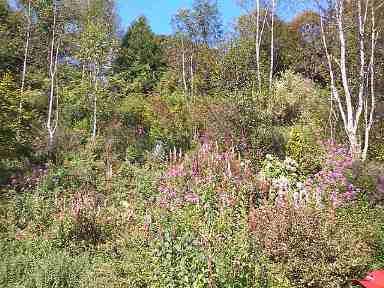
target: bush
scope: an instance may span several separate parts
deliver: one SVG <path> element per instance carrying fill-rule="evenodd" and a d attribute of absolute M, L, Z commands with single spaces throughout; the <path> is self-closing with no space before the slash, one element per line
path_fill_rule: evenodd
<path fill-rule="evenodd" d="M 364 163 L 356 164 L 356 169 L 355 174 L 354 184 L 358 187 L 367 195 L 367 199 L 371 207 L 375 207 L 376 206 L 380 207 L 384 207 L 384 165 L 379 162 L 370 162 Z"/>
<path fill-rule="evenodd" d="M 234 210 L 228 208 L 220 212 L 214 208 L 204 208 L 204 203 L 197 206 L 193 205 L 185 206 L 173 211 L 152 209 L 148 210 L 140 234 L 133 233 L 125 240 L 122 272 L 127 276 L 127 280 L 132 287 L 245 287 L 263 287 L 261 283 L 267 283 L 274 276 L 267 273 L 263 274 L 263 266 L 267 266 L 268 262 L 256 246 L 254 240 L 250 238 L 246 224 Z"/>
<path fill-rule="evenodd" d="M 371 260 L 369 247 L 353 225 L 337 221 L 333 210 L 322 210 L 308 207 L 299 209 L 288 205 L 280 207 L 274 207 L 264 206 L 253 211 L 250 218 L 250 226 L 257 241 L 284 275 L 288 277 L 293 287 L 337 287 L 365 272 Z"/>
<path fill-rule="evenodd" d="M 293 127 L 291 129 L 289 139 L 287 145 L 286 152 L 286 156 L 291 158 L 295 160 L 299 165 L 303 173 L 307 175 L 312 173 L 316 173 L 321 167 L 321 149 L 313 135 L 310 134 L 308 130 L 303 127 Z"/>
<path fill-rule="evenodd" d="M 88 209 L 84 209 L 75 217 L 66 216 L 62 219 L 56 223 L 56 229 L 55 242 L 58 246 L 63 248 L 72 246 L 72 244 L 85 246 L 96 245 L 106 242 L 111 236 L 112 227 L 106 223 L 104 223 L 103 219 L 97 215 L 94 211 Z"/>
<path fill-rule="evenodd" d="M 42 288 L 76 288 L 81 286 L 83 275 L 92 269 L 92 265 L 87 255 L 75 256 L 70 255 L 68 252 L 57 250 L 50 246 L 48 241 L 41 240 L 37 241 L 26 241 L 12 242 L 0 241 L 0 246 L 2 253 L 2 263 L 0 266 L 0 286 L 5 288 L 9 287 Z"/>
<path fill-rule="evenodd" d="M 274 85 L 275 93 L 269 104 L 271 111 L 274 117 L 274 122 L 282 124 L 294 124 L 301 117 L 304 110 L 304 106 L 308 98 L 312 98 L 317 94 L 318 96 L 318 91 L 312 82 L 303 78 L 299 75 L 295 74 L 291 71 L 286 71 L 281 77 L 281 78 L 275 81 Z"/>
<path fill-rule="evenodd" d="M 307 189 L 312 195 L 313 199 L 316 199 L 317 205 L 330 204 L 334 206 L 340 206 L 356 198 L 360 191 L 358 188 L 353 185 L 353 161 L 351 153 L 345 145 L 338 144 L 332 140 L 322 141 L 324 153 L 321 158 L 321 170 L 314 175 L 307 178 L 306 183 Z"/>
<path fill-rule="evenodd" d="M 371 131 L 369 147 L 368 152 L 368 159 L 375 161 L 377 161 L 384 162 L 384 145 L 383 141 L 384 135 L 384 121 L 380 120 L 378 120 L 376 125 L 374 125 L 372 131 Z"/>
<path fill-rule="evenodd" d="M 129 135 L 125 144 L 121 143 L 125 150 L 129 149 L 129 155 L 135 161 L 143 162 L 145 152 L 152 150 L 160 141 L 167 151 L 175 146 L 184 150 L 190 148 L 192 137 L 191 131 L 192 131 L 189 111 L 187 110 L 188 105 L 185 98 L 182 94 L 176 92 L 166 96 L 156 96 L 146 97 L 142 95 L 134 95 L 137 97 L 130 97 L 123 101 L 117 111 L 116 115 L 120 122 L 122 127 L 118 127 L 117 131 L 121 131 L 121 128 L 125 128 L 125 134 Z"/>
<path fill-rule="evenodd" d="M 262 253 L 255 244 L 254 239 L 249 235 L 246 221 L 249 195 L 252 191 L 251 174 L 249 163 L 241 160 L 234 151 L 220 152 L 218 147 L 204 142 L 192 153 L 184 157 L 172 155 L 171 162 L 164 173 L 158 179 L 156 201 L 152 201 L 149 197 L 141 198 L 145 206 L 145 212 L 140 216 L 141 203 L 134 204 L 137 210 L 135 212 L 136 224 L 124 241 L 125 254 L 123 271 L 132 287 L 262 287 L 263 283 L 274 277 L 263 269 L 268 263 Z M 152 185 L 138 185 L 137 190 L 152 191 Z M 276 278 L 275 283 L 280 283 Z"/>
<path fill-rule="evenodd" d="M 355 232 L 360 233 L 361 237 L 365 239 L 372 249 L 373 260 L 368 270 L 379 270 L 384 268 L 384 210 L 381 208 L 370 208 L 366 200 L 366 196 L 363 196 L 354 203 L 341 208 L 337 209 L 337 218 L 340 223 L 346 223 L 347 226 L 352 226 Z"/>

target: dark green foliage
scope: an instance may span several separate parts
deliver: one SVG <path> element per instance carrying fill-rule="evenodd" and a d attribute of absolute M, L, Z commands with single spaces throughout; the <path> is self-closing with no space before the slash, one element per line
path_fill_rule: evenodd
<path fill-rule="evenodd" d="M 382 140 L 383 140 L 384 136 L 384 121 L 379 119 L 375 124 L 372 130 L 371 135 L 369 150 L 368 152 L 370 160 L 384 162 L 384 144 Z"/>
<path fill-rule="evenodd" d="M 22 24 L 20 14 L 17 13 L 11 10 L 7 0 L 0 0 L 0 67 L 0 75 L 2 75 L 6 72 L 12 72 L 13 74 L 18 76 L 17 73 L 22 65 L 23 58 L 22 55 L 22 49 L 23 35 L 21 27 Z"/>
<path fill-rule="evenodd" d="M 370 208 L 366 200 L 366 196 L 361 196 L 355 204 L 351 205 L 337 211 L 337 217 L 343 223 L 347 223 L 347 225 L 354 225 L 353 232 L 358 232 L 362 233 L 361 237 L 365 238 L 368 243 L 370 243 L 373 248 L 373 260 L 370 265 L 369 270 L 383 269 L 384 267 L 384 218 L 384 212 L 382 208 Z"/>
<path fill-rule="evenodd" d="M 157 80 L 164 67 L 163 50 L 162 52 L 160 38 L 155 35 L 147 23 L 146 17 L 142 16 L 132 23 L 122 40 L 120 51 L 115 63 L 115 72 L 120 73 L 120 77 L 132 84 L 131 91 L 138 92 L 147 92 L 153 89 Z"/>
<path fill-rule="evenodd" d="M 0 127 L 0 157 L 11 159 L 19 158 L 20 159 L 29 154 L 30 150 L 31 131 L 30 130 L 32 126 L 33 114 L 30 105 L 26 104 L 20 116 L 19 106 L 21 97 L 18 89 L 10 74 L 5 74 L 0 80 L 0 121 L 2 124 Z"/>
<path fill-rule="evenodd" d="M 368 163 L 355 163 L 354 168 L 353 174 L 355 185 L 366 195 L 368 203 L 372 207 L 384 207 L 384 165 L 380 162 L 370 162 Z"/>

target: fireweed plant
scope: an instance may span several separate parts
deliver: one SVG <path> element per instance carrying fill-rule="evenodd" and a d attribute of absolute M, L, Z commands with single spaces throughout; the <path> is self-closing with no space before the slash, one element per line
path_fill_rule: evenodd
<path fill-rule="evenodd" d="M 153 246 L 153 276 L 160 288 L 172 285 L 176 287 L 228 287 L 224 284 L 234 283 L 235 287 L 255 287 L 266 280 L 264 274 L 270 277 L 275 273 L 268 271 L 274 265 L 264 258 L 269 250 L 261 249 L 262 240 L 255 231 L 271 228 L 267 225 L 275 226 L 268 221 L 263 223 L 259 217 L 253 217 L 264 211 L 271 211 L 275 213 L 310 213 L 307 211 L 317 211 L 311 219 L 318 214 L 327 213 L 329 207 L 333 212 L 333 206 L 325 205 L 331 203 L 339 205 L 336 199 L 350 200 L 354 197 L 346 197 L 351 186 L 347 178 L 351 165 L 350 156 L 345 148 L 330 141 L 326 142 L 322 170 L 314 175 L 305 175 L 295 161 L 289 158 L 281 160 L 271 155 L 267 155 L 258 173 L 251 165 L 251 162 L 241 157 L 233 148 L 222 152 L 217 144 L 204 139 L 193 152 L 183 155 L 175 149 L 170 155 L 170 161 L 167 167 L 157 181 L 157 194 L 153 203 L 155 210 L 147 210 L 144 228 Z M 321 205 L 317 205 L 319 186 L 321 190 Z M 275 287 L 286 287 L 282 283 L 288 279 L 284 279 L 267 281 L 284 281 Z M 286 236 L 294 242 L 296 235 Z M 331 181 L 323 175 L 332 175 Z M 312 226 L 301 225 L 306 229 Z M 235 246 L 236 254 L 232 252 Z M 318 264 L 313 264 L 312 269 Z"/>
<path fill-rule="evenodd" d="M 156 205 L 161 212 L 161 216 L 150 225 L 144 228 L 153 231 L 150 226 L 154 226 L 155 222 L 162 228 L 157 229 L 155 238 L 159 243 L 156 255 L 163 255 L 156 258 L 158 262 L 155 272 L 163 288 L 168 286 L 170 282 L 177 287 L 227 287 L 228 283 L 237 287 L 258 287 L 259 279 L 263 277 L 259 272 L 260 266 L 258 261 L 259 255 L 254 239 L 249 235 L 247 222 L 249 197 L 255 189 L 255 174 L 250 165 L 249 161 L 243 159 L 232 149 L 222 152 L 217 145 L 204 140 L 193 153 L 183 156 L 175 151 L 171 156 L 169 167 L 159 180 Z M 173 271 L 165 277 L 160 270 Z M 236 253 L 232 253 L 233 247 L 237 248 Z M 188 275 L 195 275 L 191 279 Z"/>
<path fill-rule="evenodd" d="M 161 208 L 172 210 L 188 205 L 194 205 L 207 206 L 205 191 L 212 190 L 217 201 L 222 206 L 229 206 L 234 205 L 244 197 L 250 197 L 257 190 L 262 190 L 265 199 L 278 205 L 288 202 L 296 206 L 314 203 L 320 206 L 330 202 L 335 208 L 346 202 L 354 199 L 358 191 L 349 180 L 352 170 L 352 156 L 346 147 L 329 140 L 321 142 L 324 149 L 322 160 L 322 169 L 313 175 L 305 175 L 295 160 L 288 158 L 281 160 L 272 155 L 267 154 L 258 174 L 252 168 L 249 160 L 244 159 L 232 149 L 223 152 L 219 150 L 217 143 L 213 144 L 208 141 L 203 141 L 195 153 L 183 156 L 175 152 L 171 157 L 171 163 L 159 182 L 157 203 Z"/>
<path fill-rule="evenodd" d="M 172 210 L 188 205 L 198 205 L 207 206 L 208 196 L 204 191 L 213 191 L 217 201 L 222 206 L 230 206 L 236 204 L 245 193 L 253 189 L 255 174 L 250 166 L 250 161 L 244 159 L 232 149 L 224 152 L 220 152 L 217 144 L 212 144 L 207 141 L 202 143 L 195 153 L 189 156 L 181 157 L 177 156 L 173 157 L 169 168 L 160 180 L 158 191 L 159 191 L 158 203 L 160 207 Z"/>

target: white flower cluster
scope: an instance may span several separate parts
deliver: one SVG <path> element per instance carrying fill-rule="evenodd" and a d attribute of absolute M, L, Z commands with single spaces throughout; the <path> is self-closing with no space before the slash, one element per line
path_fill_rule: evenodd
<path fill-rule="evenodd" d="M 272 181 L 272 184 L 273 188 L 277 189 L 279 191 L 288 191 L 289 185 L 289 181 L 287 177 L 283 176 L 277 179 L 273 179 Z"/>
<path fill-rule="evenodd" d="M 284 164 L 287 170 L 292 172 L 296 172 L 298 167 L 298 165 L 296 161 L 290 158 L 286 158 L 284 161 Z"/>
<path fill-rule="evenodd" d="M 305 186 L 304 183 L 300 182 L 296 182 L 296 189 L 293 195 L 293 199 L 295 206 L 299 206 L 304 202 L 308 203 L 309 201 L 309 195 Z"/>

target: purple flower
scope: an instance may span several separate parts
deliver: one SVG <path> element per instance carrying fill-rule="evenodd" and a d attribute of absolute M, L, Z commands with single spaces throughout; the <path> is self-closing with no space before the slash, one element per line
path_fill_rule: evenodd
<path fill-rule="evenodd" d="M 170 198 L 175 198 L 176 196 L 176 192 L 173 190 L 169 190 L 168 195 Z"/>
<path fill-rule="evenodd" d="M 337 197 L 337 193 L 336 192 L 332 192 L 330 195 L 330 199 L 333 200 L 335 200 Z"/>
<path fill-rule="evenodd" d="M 160 185 L 159 189 L 158 190 L 162 193 L 166 193 L 170 190 L 169 189 L 168 187 L 164 185 Z"/>
<path fill-rule="evenodd" d="M 169 202 L 167 198 L 165 197 L 161 197 L 159 200 L 159 206 L 162 208 L 168 208 L 169 206 Z"/>
<path fill-rule="evenodd" d="M 167 174 L 168 177 L 175 177 L 182 176 L 183 174 L 183 166 L 181 165 L 179 166 L 177 166 L 169 170 Z"/>
<path fill-rule="evenodd" d="M 145 132 L 144 128 L 140 127 L 139 126 L 136 130 L 136 135 L 141 136 L 142 136 L 146 133 Z"/>
<path fill-rule="evenodd" d="M 196 196 L 198 195 L 191 193 L 189 193 L 185 195 L 185 200 L 190 203 L 194 204 L 198 204 L 199 202 L 199 196 Z"/>
<path fill-rule="evenodd" d="M 351 191 L 349 191 L 343 194 L 343 195 L 346 199 L 350 200 L 354 197 L 354 193 Z"/>

